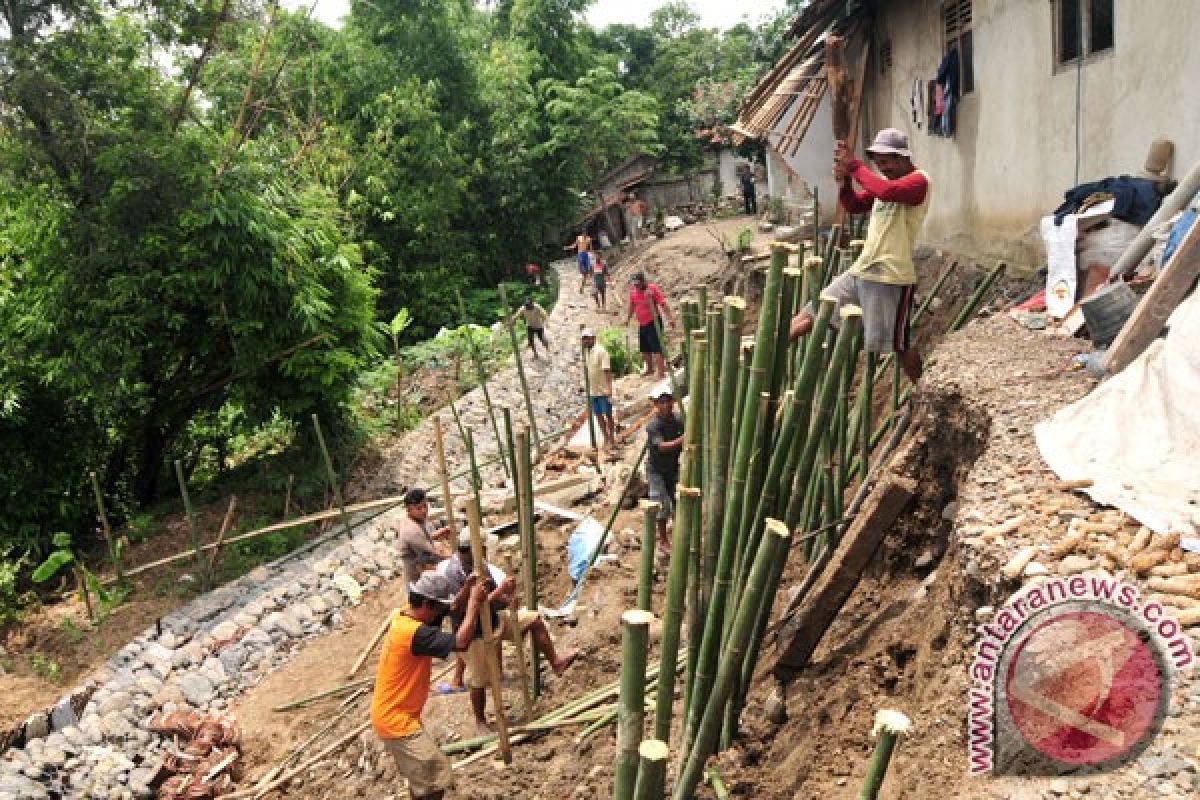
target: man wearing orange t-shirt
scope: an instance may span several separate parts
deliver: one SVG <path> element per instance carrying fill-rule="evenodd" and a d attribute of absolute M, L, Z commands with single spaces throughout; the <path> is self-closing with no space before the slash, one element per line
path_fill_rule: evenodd
<path fill-rule="evenodd" d="M 485 590 L 471 575 L 456 597 L 447 578 L 434 573 L 423 573 L 417 581 L 409 585 L 409 609 L 393 614 L 389 631 L 384 641 L 372 699 L 371 718 L 373 728 L 395 760 L 399 774 L 407 779 L 412 800 L 441 800 L 454 783 L 450 762 L 421 724 L 421 715 L 430 690 L 432 658 L 446 659 L 453 651 L 465 652 L 471 644 Z M 454 634 L 441 631 L 441 621 L 453 606 L 466 602 L 464 621 Z"/>

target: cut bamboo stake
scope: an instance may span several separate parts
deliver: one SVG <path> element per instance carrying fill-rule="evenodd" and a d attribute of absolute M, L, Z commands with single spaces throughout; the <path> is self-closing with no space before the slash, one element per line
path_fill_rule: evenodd
<path fill-rule="evenodd" d="M 757 553 L 743 600 L 737 611 L 736 620 L 727 649 L 723 652 L 718 673 L 709 696 L 689 754 L 675 786 L 672 800 L 691 800 L 702 778 L 705 763 L 712 752 L 721 731 L 725 705 L 741 675 L 745 650 L 752 632 L 755 615 L 772 566 L 783 559 L 790 535 L 787 526 L 781 521 L 771 518 L 766 521 L 767 532 Z"/>
<path fill-rule="evenodd" d="M 328 689 L 272 708 L 272 712 L 286 712 L 309 704 L 313 702 L 347 692 L 351 692 L 369 684 L 373 682 L 375 678 L 363 678 Z"/>
<path fill-rule="evenodd" d="M 623 640 L 618 722 L 614 776 L 614 800 L 632 800 L 638 768 L 638 746 L 644 734 L 645 678 L 647 660 L 649 624 L 654 618 L 650 612 L 642 610 L 630 610 L 622 613 Z"/>
<path fill-rule="evenodd" d="M 432 420 L 434 431 L 435 448 L 442 499 L 448 525 L 453 529 L 457 530 L 455 519 L 453 498 L 450 488 L 444 444 L 444 437 L 440 417 L 435 415 Z"/>
<path fill-rule="evenodd" d="M 215 570 L 221 547 L 228 531 L 231 526 L 237 503 L 237 496 L 232 495 L 227 510 L 218 533 L 208 565 L 208 571 L 210 575 L 215 574 Z"/>
<path fill-rule="evenodd" d="M 347 679 L 353 678 L 366 662 L 388 632 L 395 612 L 394 608 L 385 617 L 382 623 L 376 633 L 366 647 L 362 650 L 349 671 L 345 674 Z"/>
<path fill-rule="evenodd" d="M 539 605 L 537 560 L 538 556 L 535 519 L 533 507 L 533 493 L 531 455 L 528 431 L 518 431 L 516 440 L 518 464 L 517 474 L 519 494 L 518 503 L 518 527 L 523 548 L 523 568 L 526 609 L 537 609 Z M 530 637 L 529 645 L 531 698 L 535 704 L 540 696 L 540 657 L 534 639 Z"/>
<path fill-rule="evenodd" d="M 510 764 L 512 760 L 502 685 L 499 660 L 502 652 L 500 647 L 493 647 L 488 645 L 486 659 L 489 685 L 493 699 L 500 755 L 505 764 Z M 480 582 L 488 581 L 479 506 L 477 500 L 470 498 L 467 503 L 467 517 L 472 553 L 476 574 Z M 486 600 L 479 606 L 479 619 L 484 641 L 490 643 L 494 640 L 491 615 L 490 602 Z"/>
<path fill-rule="evenodd" d="M 1006 271 L 1006 262 L 1000 261 L 984 279 L 975 290 L 964 305 L 950 327 L 950 331 L 957 331 L 971 318 L 986 299 L 994 283 Z"/>
<path fill-rule="evenodd" d="M 538 461 L 545 457 L 538 431 L 536 416 L 533 405 L 518 338 L 512 320 L 513 312 L 508 302 L 505 286 L 501 283 L 499 287 L 499 294 L 505 313 L 505 325 L 508 330 L 513 351 L 518 377 L 529 422 L 529 429 L 536 447 Z"/>
<path fill-rule="evenodd" d="M 709 782 L 713 790 L 714 796 L 719 800 L 728 800 L 730 796 L 729 792 L 715 766 L 709 768 L 707 773 Z"/>
<path fill-rule="evenodd" d="M 206 567 L 206 563 L 201 554 L 200 541 L 194 513 L 184 476 L 181 462 L 177 460 L 173 463 L 185 511 L 186 520 L 189 532 L 189 540 L 192 546 L 197 574 L 202 590 L 207 591 L 211 583 Z"/>
<path fill-rule="evenodd" d="M 654 557 L 656 546 L 656 520 L 661 507 L 659 503 L 643 499 L 639 503 L 643 513 L 643 525 L 639 569 L 638 597 L 637 608 L 652 612 L 652 592 L 654 565 Z"/>
<path fill-rule="evenodd" d="M 774 243 L 766 281 L 752 360 L 737 429 L 738 442 L 735 449 L 723 522 L 712 596 L 708 609 L 695 675 L 693 699 L 707 702 L 718 648 L 725 629 L 725 607 L 728 602 L 734 567 L 738 557 L 737 548 L 751 457 L 758 443 L 753 440 L 760 409 L 758 399 L 768 381 L 767 370 L 773 363 L 773 350 L 777 328 L 778 299 L 782 284 L 782 274 L 790 250 Z M 686 729 L 685 744 L 691 740 L 700 718 L 699 703 L 694 703 L 685 715 Z M 658 738 L 667 738 L 664 731 L 658 730 Z"/>
<path fill-rule="evenodd" d="M 115 578 L 119 582 L 124 579 L 122 569 L 120 549 L 120 543 L 114 536 L 107 516 L 106 509 L 98 479 L 94 471 L 89 471 L 89 476 L 97 506 L 98 513 Z"/>
<path fill-rule="evenodd" d="M 704 409 L 707 379 L 705 372 L 706 363 L 707 343 L 699 331 L 693 333 L 691 349 L 697 360 L 695 368 L 691 370 L 689 390 L 689 402 L 694 412 L 685 419 L 685 439 L 681 460 L 680 480 L 684 485 L 699 486 L 703 479 L 703 465 L 702 461 L 705 413 Z M 688 563 L 686 580 L 685 601 L 688 640 L 693 641 L 698 638 L 702 621 L 699 615 L 699 579 L 702 517 L 698 516 L 686 524 L 689 534 L 684 543 Z M 684 686 L 685 707 L 691 688 L 694 675 L 695 661 L 694 653 L 689 659 Z M 698 504 L 691 510 L 694 515 L 701 515 L 703 504 Z M 677 518 L 676 527 L 681 524 Z"/>
<path fill-rule="evenodd" d="M 665 741 L 657 739 L 647 739 L 638 746 L 639 766 L 634 795 L 635 800 L 662 800 L 664 794 L 667 762 L 669 755 L 669 748 Z"/>
<path fill-rule="evenodd" d="M 882 710 L 876 713 L 872 735 L 877 737 L 877 742 L 867 769 L 867 774 L 858 800 L 876 800 L 886 774 L 898 737 L 910 733 L 911 723 L 908 717 L 899 711 L 889 710 Z"/>
<path fill-rule="evenodd" d="M 687 543 L 691 535 L 690 530 L 693 506 L 700 502 L 701 494 L 700 489 L 681 485 L 678 489 L 678 500 L 671 556 L 669 563 L 662 636 L 660 644 L 660 679 L 657 697 L 655 723 L 655 738 L 669 740 L 675 683 L 673 675 L 662 675 L 678 659 L 688 560 Z"/>
<path fill-rule="evenodd" d="M 339 509 L 341 520 L 344 528 L 344 532 L 348 537 L 351 529 L 349 519 L 337 475 L 328 449 L 326 444 L 317 414 L 313 413 L 311 417 L 324 464 L 334 497 Z"/>

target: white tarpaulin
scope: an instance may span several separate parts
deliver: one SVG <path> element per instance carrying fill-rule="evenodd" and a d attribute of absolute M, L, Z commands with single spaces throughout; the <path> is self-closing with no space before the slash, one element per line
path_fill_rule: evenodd
<path fill-rule="evenodd" d="M 1170 316 L 1168 337 L 1157 340 L 1134 362 L 1081 399 L 1035 427 L 1036 441 L 1045 460 L 1063 480 L 1093 480 L 1087 493 L 1099 503 L 1120 508 L 1156 532 L 1200 533 L 1200 292 L 1195 292 Z"/>

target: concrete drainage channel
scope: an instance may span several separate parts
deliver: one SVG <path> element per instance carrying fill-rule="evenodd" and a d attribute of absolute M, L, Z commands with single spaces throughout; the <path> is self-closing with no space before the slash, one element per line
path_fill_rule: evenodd
<path fill-rule="evenodd" d="M 235 697 L 286 662 L 302 641 L 342 625 L 342 608 L 397 575 L 401 567 L 395 554 L 394 534 L 384 528 L 387 521 L 401 510 L 388 513 L 355 530 L 350 540 L 338 532 L 308 553 L 287 555 L 201 597 L 163 619 L 120 650 L 87 683 L 60 701 L 52 710 L 35 714 L 25 723 L 25 746 L 8 750 L 0 764 L 0 800 L 38 800 L 56 798 L 108 798 L 118 800 L 155 797 L 151 784 L 162 756 L 171 750 L 169 740 L 145 729 L 151 714 L 181 710 L 221 713 Z"/>

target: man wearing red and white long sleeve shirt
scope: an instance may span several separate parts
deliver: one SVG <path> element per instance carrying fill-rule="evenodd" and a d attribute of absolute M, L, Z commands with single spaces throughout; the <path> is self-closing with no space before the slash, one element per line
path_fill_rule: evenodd
<path fill-rule="evenodd" d="M 862 307 L 865 350 L 877 353 L 895 352 L 910 381 L 917 382 L 922 370 L 920 355 L 910 341 L 910 318 L 916 275 L 912 255 L 917 235 L 926 214 L 930 195 L 929 175 L 914 167 L 905 133 L 890 127 L 879 132 L 867 152 L 882 174 L 877 174 L 855 157 L 844 141 L 838 141 L 833 170 L 841 185 L 839 200 L 848 213 L 871 213 L 863 251 L 855 263 L 825 289 L 824 294 L 837 299 L 833 323 L 838 324 L 840 307 L 848 303 Z M 806 308 L 791 320 L 791 339 L 796 339 L 812 330 L 812 308 Z M 861 190 L 853 188 L 856 181 Z"/>

